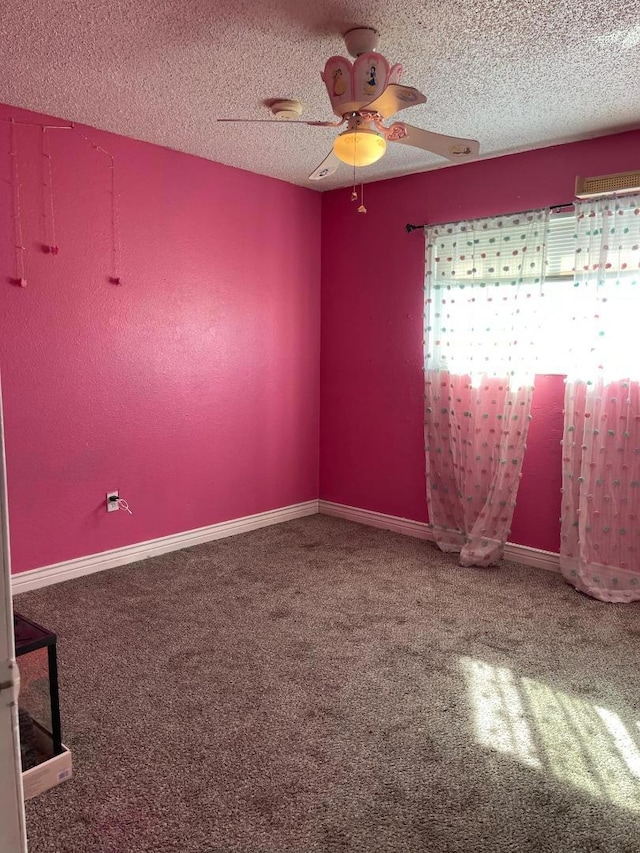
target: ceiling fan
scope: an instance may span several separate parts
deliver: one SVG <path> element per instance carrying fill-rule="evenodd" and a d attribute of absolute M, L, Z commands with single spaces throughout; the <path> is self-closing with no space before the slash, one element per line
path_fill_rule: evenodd
<path fill-rule="evenodd" d="M 376 162 L 386 153 L 387 141 L 420 148 L 452 161 L 468 160 L 479 155 L 479 143 L 475 140 L 449 136 L 432 132 L 398 121 L 386 126 L 383 122 L 405 108 L 426 102 L 426 97 L 415 88 L 399 84 L 403 69 L 399 64 L 391 65 L 377 50 L 380 35 L 373 28 L 359 27 L 348 31 L 344 37 L 348 53 L 355 58 L 354 63 L 342 56 L 333 56 L 328 59 L 321 75 L 327 89 L 333 110 L 340 120 L 335 122 L 298 120 L 302 107 L 297 101 L 277 101 L 270 107 L 276 118 L 263 120 L 221 119 L 217 121 L 284 121 L 323 127 L 339 127 L 346 123 L 347 127 L 334 140 L 332 151 L 308 177 L 313 181 L 322 180 L 335 172 L 341 161 L 353 167 L 362 167 Z"/>

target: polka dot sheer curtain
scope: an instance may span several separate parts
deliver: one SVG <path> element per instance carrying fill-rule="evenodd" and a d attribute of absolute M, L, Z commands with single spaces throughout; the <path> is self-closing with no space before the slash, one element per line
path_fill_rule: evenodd
<path fill-rule="evenodd" d="M 527 437 L 544 299 L 545 246 L 549 217 L 547 209 L 518 215 L 435 226 L 427 230 L 425 301 L 425 434 L 429 522 L 437 543 L 443 551 L 459 552 L 461 566 L 488 566 L 501 559 L 515 505 Z"/>
<path fill-rule="evenodd" d="M 624 602 L 640 599 L 640 362 L 639 341 L 640 305 L 640 195 L 576 204 L 574 296 L 568 336 L 568 371 L 566 384 L 563 447 L 561 542 L 560 566 L 565 578 L 578 589 L 603 601 Z"/>

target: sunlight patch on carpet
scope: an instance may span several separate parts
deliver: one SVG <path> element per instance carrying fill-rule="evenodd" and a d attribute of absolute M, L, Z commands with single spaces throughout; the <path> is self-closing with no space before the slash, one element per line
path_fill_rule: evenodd
<path fill-rule="evenodd" d="M 466 681 L 474 716 L 475 738 L 481 746 L 511 756 L 519 762 L 539 771 L 549 771 L 558 779 L 594 797 L 603 798 L 620 807 L 640 813 L 640 747 L 636 737 L 617 713 L 579 697 L 554 689 L 537 680 L 516 676 L 511 669 L 464 656 L 460 662 Z M 632 721 L 639 730 L 640 721 Z"/>

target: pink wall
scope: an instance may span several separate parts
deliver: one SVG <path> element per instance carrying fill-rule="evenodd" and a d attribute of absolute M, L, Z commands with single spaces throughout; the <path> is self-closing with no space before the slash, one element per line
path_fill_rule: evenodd
<path fill-rule="evenodd" d="M 91 139 L 115 154 L 118 187 L 122 286 L 110 284 L 110 191 L 108 159 L 74 133 L 62 130 L 48 136 L 53 159 L 58 256 L 45 255 L 40 129 L 17 128 L 27 288 L 15 287 L 10 156 L 0 156 L 0 262 L 0 360 L 4 389 L 13 567 L 16 572 L 310 499 L 318 496 L 318 418 L 322 406 L 320 492 L 322 498 L 426 521 L 422 416 L 422 239 L 404 232 L 405 222 L 441 222 L 557 203 L 572 198 L 574 176 L 638 168 L 639 131 L 368 185 L 366 217 L 356 214 L 345 189 L 322 196 L 284 183 L 117 136 L 84 129 Z M 511 539 L 524 544 L 556 551 L 558 543 L 562 377 L 539 377 L 521 490 Z M 119 487 L 135 514 L 104 512 L 104 492 Z M 0 116 L 42 121 L 42 117 L 0 105 Z M 2 150 L 9 152 L 10 127 L 1 122 Z M 322 353 L 319 327 L 320 257 L 322 261 Z"/>
<path fill-rule="evenodd" d="M 346 188 L 323 195 L 322 213 L 321 451 L 320 496 L 324 499 L 426 522 L 423 426 L 422 347 L 423 328 L 423 240 L 420 232 L 406 235 L 405 223 L 438 223 L 485 216 L 562 203 L 572 199 L 576 174 L 591 175 L 637 169 L 640 164 L 640 130 L 612 136 L 518 154 L 372 184 L 366 187 L 367 215 L 357 215 Z M 560 445 L 563 397 L 563 377 L 537 377 L 532 420 L 511 541 L 556 552 L 559 547 L 560 481 Z"/>
<path fill-rule="evenodd" d="M 82 129 L 115 156 L 122 252 L 121 287 L 110 283 L 110 191 L 108 159 L 70 130 L 49 135 L 53 160 L 58 256 L 44 254 L 41 131 L 33 126 L 17 128 L 27 283 L 23 290 L 8 281 L 15 276 L 9 125 L 1 122 L 0 159 L 0 361 L 4 390 L 13 568 L 16 572 L 310 499 L 318 494 L 320 196 L 305 189 L 118 136 Z M 105 491 L 117 487 L 135 514 L 104 512 Z M 12 108 L 0 107 L 0 118 L 44 119 Z"/>

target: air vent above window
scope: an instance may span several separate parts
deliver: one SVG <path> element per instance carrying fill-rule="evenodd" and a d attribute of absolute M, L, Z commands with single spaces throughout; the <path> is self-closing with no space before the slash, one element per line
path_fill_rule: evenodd
<path fill-rule="evenodd" d="M 593 177 L 577 177 L 575 194 L 578 199 L 586 199 L 601 196 L 640 191 L 640 170 Z"/>

